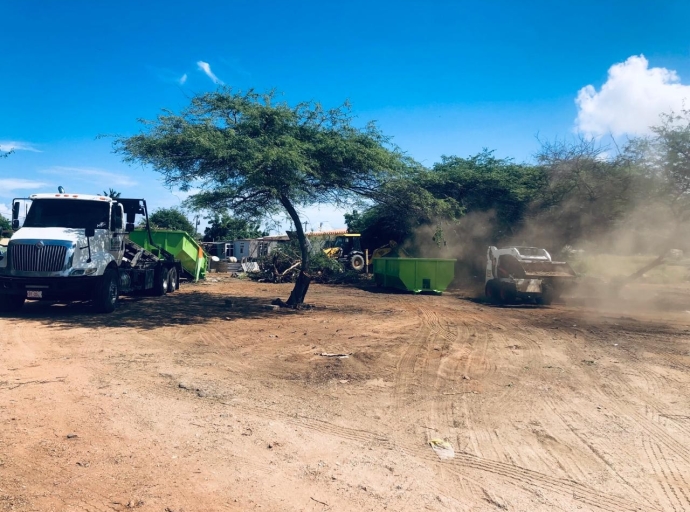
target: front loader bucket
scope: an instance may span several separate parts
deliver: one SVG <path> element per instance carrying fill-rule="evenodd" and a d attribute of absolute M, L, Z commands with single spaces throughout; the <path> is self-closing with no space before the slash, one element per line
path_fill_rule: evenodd
<path fill-rule="evenodd" d="M 534 279 L 553 278 L 575 278 L 576 274 L 567 262 L 531 262 L 519 261 L 524 271 L 524 278 Z"/>

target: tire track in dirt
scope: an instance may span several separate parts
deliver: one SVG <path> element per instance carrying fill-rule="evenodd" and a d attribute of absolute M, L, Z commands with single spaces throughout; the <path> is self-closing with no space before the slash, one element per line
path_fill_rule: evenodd
<path fill-rule="evenodd" d="M 664 481 L 662 487 L 663 493 L 657 492 L 670 505 L 677 506 L 678 500 L 674 501 L 673 485 L 666 481 L 669 470 L 662 472 L 660 468 L 667 462 L 653 458 L 649 453 L 657 453 L 650 447 L 657 446 L 666 446 L 687 462 L 689 451 L 665 430 L 659 423 L 654 405 L 664 407 L 647 389 L 636 388 L 636 397 L 642 400 L 646 414 L 641 414 L 621 390 L 631 389 L 630 374 L 642 379 L 655 390 L 659 383 L 659 376 L 650 377 L 648 370 L 643 368 L 637 355 L 626 350 L 631 359 L 625 367 L 632 368 L 635 372 L 622 372 L 606 369 L 606 379 L 600 376 L 600 371 L 596 368 L 588 369 L 580 374 L 589 377 L 586 383 L 580 383 L 579 388 L 589 387 L 591 397 L 593 392 L 600 397 L 598 401 L 607 409 L 615 412 L 616 423 L 622 425 L 625 431 L 641 431 L 643 436 L 647 440 L 643 447 L 646 455 L 659 479 Z M 580 410 L 575 416 L 585 415 L 578 421 L 570 421 L 567 417 L 573 417 L 572 413 L 566 417 L 567 403 L 559 407 L 551 396 L 543 397 L 550 403 L 553 410 L 574 435 L 622 481 L 647 503 L 652 503 L 637 488 L 615 469 L 615 464 L 586 438 L 587 426 L 596 424 L 597 419 L 586 415 L 584 410 Z M 569 343 L 567 347 L 570 358 L 574 361 L 582 360 L 586 357 L 581 347 L 599 345 L 601 340 L 592 340 L 587 333 L 583 333 L 581 345 L 577 343 Z M 629 460 L 639 460 L 639 454 L 620 447 L 616 454 L 617 464 L 629 464 Z M 615 382 L 619 386 L 601 385 L 601 381 L 610 383 Z M 621 449 L 627 455 L 621 460 Z M 654 412 L 649 419 L 650 406 Z M 684 510 L 685 504 L 679 510 Z"/>
<path fill-rule="evenodd" d="M 641 414 L 635 405 L 631 405 L 627 397 L 614 387 L 609 385 L 604 386 L 600 384 L 602 378 L 589 378 L 591 388 L 601 396 L 607 398 L 607 406 L 616 411 L 618 417 L 622 420 L 627 418 L 632 421 L 630 427 L 637 430 L 641 429 L 656 442 L 661 444 L 680 456 L 686 463 L 690 464 L 690 450 L 682 443 L 673 437 L 659 422 L 649 418 L 646 412 L 651 408 L 659 416 L 663 416 L 664 405 L 648 392 L 642 389 L 636 388 L 645 409 L 645 414 Z M 613 379 L 619 384 L 620 389 L 630 389 L 630 382 L 622 377 L 621 373 L 611 371 L 608 375 L 608 380 Z M 574 361 L 580 360 L 584 354 L 573 344 L 569 344 L 569 351 Z M 638 358 L 633 358 L 630 362 L 630 366 L 640 374 L 649 372 L 640 370 L 640 364 Z M 585 337 L 585 342 L 593 342 Z M 598 372 L 595 368 L 589 372 Z"/>
<path fill-rule="evenodd" d="M 663 453 L 660 458 L 658 447 L 648 436 L 644 436 L 642 441 L 645 454 L 657 478 L 653 482 L 659 500 L 664 510 L 672 510 L 675 512 L 681 512 L 687 509 L 680 497 L 682 494 L 678 492 L 677 488 L 671 484 L 668 467 L 664 462 Z"/>
<path fill-rule="evenodd" d="M 539 400 L 535 400 L 532 389 L 519 384 L 501 393 L 492 403 L 491 410 L 500 410 L 503 403 L 507 406 L 514 402 L 524 403 L 529 408 L 528 417 L 549 417 L 539 411 L 545 407 L 554 411 L 569 431 L 575 434 L 576 439 L 589 449 L 607 468 L 619 482 L 644 501 L 643 497 L 634 485 L 629 482 L 595 449 L 578 434 L 576 429 L 563 415 L 562 410 L 567 409 L 567 404 L 558 404 L 551 398 L 551 393 L 543 391 L 539 393 Z M 495 326 L 509 334 L 502 335 L 501 347 L 509 343 L 524 353 L 524 360 L 519 364 L 526 364 L 529 369 L 529 380 L 539 382 L 548 382 L 553 378 L 547 375 L 541 341 L 551 338 L 542 330 L 525 328 L 522 321 L 509 326 L 503 324 Z M 575 455 L 566 445 L 547 433 L 536 436 L 540 441 L 541 448 L 548 454 L 548 458 L 540 457 L 546 467 L 556 465 L 561 468 L 564 474 L 572 478 L 573 470 L 583 479 L 588 479 L 588 474 L 578 463 L 576 457 L 569 457 L 565 460 L 563 451 L 553 452 L 551 444 L 556 443 Z M 482 407 L 489 409 L 486 403 L 482 403 Z M 543 437 L 551 442 L 541 442 Z M 502 449 L 498 445 L 497 450 Z M 565 465 L 570 466 L 568 470 Z"/>
<path fill-rule="evenodd" d="M 578 495 L 578 500 L 601 509 L 611 511 L 640 510 L 640 507 L 626 499 L 600 492 L 576 481 L 554 477 L 515 465 L 486 459 L 458 451 L 454 459 L 442 461 L 426 446 L 422 448 L 409 443 L 396 441 L 383 434 L 367 430 L 336 425 L 330 422 L 302 416 L 289 416 L 282 412 L 249 404 L 241 403 L 232 404 L 223 403 L 232 407 L 237 407 L 269 420 L 286 422 L 294 426 L 299 426 L 366 445 L 374 445 L 387 449 L 399 450 L 418 459 L 424 460 L 436 468 L 445 468 L 472 469 L 477 471 L 502 477 L 508 482 L 534 495 L 534 489 L 538 488 L 571 499 L 574 495 Z"/>

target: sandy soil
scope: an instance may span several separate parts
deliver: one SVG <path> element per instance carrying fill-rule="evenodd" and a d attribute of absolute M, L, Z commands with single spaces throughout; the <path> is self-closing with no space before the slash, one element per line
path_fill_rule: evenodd
<path fill-rule="evenodd" d="M 0 317 L 0 511 L 148 511 L 171 512 L 257 510 L 280 511 L 500 511 L 608 510 L 681 511 L 690 509 L 690 287 L 640 286 L 612 305 L 579 298 L 553 307 L 491 307 L 473 299 L 470 292 L 452 292 L 439 297 L 381 293 L 369 288 L 313 286 L 307 299 L 318 307 L 300 312 L 265 308 L 273 297 L 288 295 L 289 287 L 230 280 L 187 286 L 165 298 L 126 299 L 114 315 L 94 316 L 87 305 L 28 304 L 18 318 Z M 434 451 L 428 442 L 437 438 L 451 443 L 455 455 Z M 347 354 L 347 358 L 327 357 L 323 354 Z"/>

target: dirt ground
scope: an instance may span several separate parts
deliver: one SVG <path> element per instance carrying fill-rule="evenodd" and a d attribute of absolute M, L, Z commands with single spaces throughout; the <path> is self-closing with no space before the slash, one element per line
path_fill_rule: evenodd
<path fill-rule="evenodd" d="M 313 285 L 307 298 L 316 308 L 299 312 L 266 308 L 275 296 L 287 297 L 290 287 L 228 279 L 184 287 L 168 297 L 127 299 L 113 315 L 92 315 L 87 305 L 28 304 L 18 318 L 0 317 L 0 510 L 35 511 L 350 511 L 544 511 L 597 510 L 690 511 L 690 286 L 639 286 L 609 305 L 581 297 L 549 307 L 492 307 L 474 299 L 470 290 L 431 296 L 381 293 L 374 288 Z M 431 449 L 434 438 L 449 442 L 454 452 Z"/>

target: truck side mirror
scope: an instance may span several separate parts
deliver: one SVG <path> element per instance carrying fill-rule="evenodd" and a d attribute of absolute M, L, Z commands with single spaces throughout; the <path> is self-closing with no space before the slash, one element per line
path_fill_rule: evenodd
<path fill-rule="evenodd" d="M 20 205 L 19 201 L 14 201 L 12 207 L 12 229 L 15 230 L 19 229 L 20 225 L 19 224 L 19 217 Z"/>
<path fill-rule="evenodd" d="M 126 225 L 126 232 L 129 233 L 133 232 L 135 229 L 135 224 L 132 222 L 127 222 Z"/>
<path fill-rule="evenodd" d="M 95 228 L 91 226 L 92 227 L 89 227 L 85 228 L 85 236 L 90 238 L 91 237 L 95 236 Z"/>

